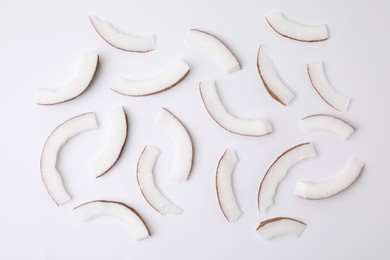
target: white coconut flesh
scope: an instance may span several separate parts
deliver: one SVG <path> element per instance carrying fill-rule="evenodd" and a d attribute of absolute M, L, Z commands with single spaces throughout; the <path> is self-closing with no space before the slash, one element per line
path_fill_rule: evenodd
<path fill-rule="evenodd" d="M 290 218 L 282 217 L 276 217 L 278 218 L 269 219 L 260 223 L 260 224 L 256 230 L 257 233 L 265 239 L 270 239 L 278 236 L 282 236 L 289 235 L 299 237 L 304 231 L 306 227 L 306 224 L 298 220 Z"/>

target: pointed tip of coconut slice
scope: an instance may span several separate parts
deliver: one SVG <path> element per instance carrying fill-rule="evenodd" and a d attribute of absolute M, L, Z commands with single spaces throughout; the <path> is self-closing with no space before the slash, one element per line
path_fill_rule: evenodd
<path fill-rule="evenodd" d="M 301 221 L 292 218 L 284 217 L 278 217 L 270 219 L 261 222 L 257 228 L 256 232 L 265 239 L 270 239 L 279 236 L 286 235 L 290 235 L 300 237 L 306 228 L 306 224 Z"/>

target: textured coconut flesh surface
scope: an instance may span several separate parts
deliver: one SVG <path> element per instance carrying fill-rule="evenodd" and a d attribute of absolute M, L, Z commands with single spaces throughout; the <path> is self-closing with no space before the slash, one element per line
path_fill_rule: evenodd
<path fill-rule="evenodd" d="M 323 63 L 322 60 L 318 62 L 314 62 L 307 64 L 307 68 L 310 80 L 312 85 L 323 100 L 335 109 L 341 112 L 347 112 L 350 101 L 350 98 L 344 96 L 335 90 L 330 84 L 325 74 Z"/>
<path fill-rule="evenodd" d="M 268 45 L 261 45 L 259 49 L 257 60 L 257 64 L 260 75 L 263 82 L 265 86 L 270 93 L 273 98 L 284 105 L 287 105 L 293 98 L 294 100 L 295 95 L 281 80 L 278 74 L 275 69 L 272 59 L 270 58 Z"/>
<path fill-rule="evenodd" d="M 223 213 L 226 218 L 229 222 L 234 222 L 240 217 L 242 213 L 238 205 L 233 191 L 232 180 L 232 176 L 237 160 L 236 156 L 233 150 L 227 149 L 221 158 L 219 162 L 216 174 L 216 184 L 217 194 L 220 206 Z"/>
<path fill-rule="evenodd" d="M 255 136 L 259 136 L 266 135 L 272 132 L 272 127 L 271 123 L 267 120 L 259 119 L 244 119 L 238 118 L 230 114 L 226 109 L 224 105 L 221 101 L 217 91 L 216 85 L 214 80 L 212 81 L 201 82 L 199 87 L 202 99 L 205 106 L 208 112 L 215 121 L 222 127 L 231 132 L 242 135 Z"/>
<path fill-rule="evenodd" d="M 153 170 L 156 160 L 160 153 L 160 150 L 154 146 L 148 145 L 143 150 L 139 159 L 137 167 L 137 180 L 141 191 L 144 197 L 151 206 L 162 215 L 169 214 L 176 214 L 174 215 L 182 214 L 183 210 L 178 206 L 173 203 L 162 194 L 156 186 L 154 181 Z"/>
<path fill-rule="evenodd" d="M 136 96 L 144 96 L 158 93 L 168 89 L 174 86 L 180 82 L 189 73 L 190 69 L 188 65 L 182 61 L 178 61 L 173 64 L 166 70 L 160 74 L 156 76 L 147 79 L 139 80 L 132 80 L 120 78 L 115 81 L 111 89 L 123 95 Z"/>
<path fill-rule="evenodd" d="M 218 64 L 229 74 L 241 69 L 241 65 L 235 56 L 231 51 L 224 43 L 214 36 L 206 32 L 200 30 L 190 29 L 187 35 L 187 43 L 191 45 L 199 47 L 205 50 L 209 55 L 213 57 Z"/>
<path fill-rule="evenodd" d="M 278 236 L 289 235 L 295 236 L 298 237 L 303 233 L 307 225 L 297 220 L 292 219 L 288 218 L 276 218 L 274 219 L 273 219 L 262 222 L 256 232 L 265 239 L 270 239 Z"/>
<path fill-rule="evenodd" d="M 97 16 L 90 16 L 89 18 L 92 24 L 99 35 L 108 43 L 114 47 L 127 51 L 141 52 L 145 52 L 150 51 L 156 48 L 156 40 L 154 35 L 143 36 L 126 33 L 120 31 L 111 24 L 98 18 Z"/>
<path fill-rule="evenodd" d="M 92 160 L 91 167 L 92 172 L 95 177 L 99 177 L 106 173 L 116 162 L 119 158 L 127 138 L 127 131 L 128 127 L 127 124 L 127 120 L 125 111 L 122 106 L 111 111 L 110 112 L 111 124 L 111 128 L 108 140 L 103 150 L 93 162 Z"/>
<path fill-rule="evenodd" d="M 82 94 L 88 87 L 93 79 L 94 76 L 97 69 L 99 57 L 97 53 L 86 53 L 82 57 L 77 76 L 67 84 L 61 87 L 48 89 L 44 88 L 38 88 L 36 91 L 36 103 L 43 105 L 51 105 L 64 102 L 75 98 Z"/>
<path fill-rule="evenodd" d="M 41 171 L 42 179 L 48 192 L 57 205 L 62 205 L 71 199 L 71 197 L 68 193 L 65 188 L 60 174 L 56 168 L 57 158 L 61 148 L 70 138 L 85 131 L 97 128 L 96 117 L 94 113 L 87 113 L 70 119 L 58 126 L 50 135 L 46 141 L 45 145 L 44 145 L 41 157 Z"/>
<path fill-rule="evenodd" d="M 135 210 L 128 206 L 122 203 L 113 201 L 92 201 L 80 205 L 74 208 L 73 212 L 78 219 L 82 221 L 87 221 L 94 218 L 102 216 L 107 216 L 116 218 L 123 222 L 128 226 L 132 233 L 135 240 L 140 240 L 146 238 L 150 236 L 149 230 L 143 220 L 140 216 Z"/>
<path fill-rule="evenodd" d="M 277 32 L 283 36 L 296 40 L 310 42 L 322 41 L 328 39 L 328 31 L 326 25 L 320 25 L 316 26 L 310 25 L 306 25 L 291 21 L 285 18 L 282 13 L 278 12 L 266 16 L 266 19 L 272 28 Z"/>
<path fill-rule="evenodd" d="M 174 144 L 175 153 L 175 157 L 174 166 L 172 171 L 170 175 L 170 180 L 177 182 L 182 182 L 186 181 L 191 171 L 192 166 L 193 154 L 193 148 L 191 139 L 186 129 L 183 125 L 168 109 L 162 108 L 157 115 L 155 120 L 157 124 L 167 132 L 170 136 Z"/>
<path fill-rule="evenodd" d="M 335 195 L 345 190 L 353 184 L 357 179 L 360 175 L 362 171 L 364 166 L 364 162 L 354 157 L 350 157 L 345 165 L 339 174 L 328 180 L 321 182 L 315 182 L 299 181 L 296 186 L 295 193 L 298 196 L 305 199 L 321 199 L 330 197 Z"/>
<path fill-rule="evenodd" d="M 333 116 L 325 115 L 318 114 L 320 115 L 311 115 L 304 118 L 300 122 L 300 127 L 306 131 L 310 131 L 317 130 L 330 132 L 335 134 L 339 136 L 341 140 L 346 140 L 350 138 L 354 134 L 355 130 L 352 126 L 343 120 Z"/>
<path fill-rule="evenodd" d="M 273 205 L 274 201 L 273 200 L 275 194 L 279 183 L 284 179 L 290 168 L 299 162 L 307 158 L 315 157 L 317 155 L 313 145 L 310 143 L 305 143 L 293 147 L 288 150 L 278 157 L 270 167 L 264 176 L 262 181 L 260 185 L 258 197 L 258 205 L 260 213 L 265 213 L 269 207 Z"/>

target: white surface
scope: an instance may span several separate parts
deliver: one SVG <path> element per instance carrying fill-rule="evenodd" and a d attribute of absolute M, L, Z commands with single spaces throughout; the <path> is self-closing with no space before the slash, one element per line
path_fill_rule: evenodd
<path fill-rule="evenodd" d="M 382 0 L 368 1 L 345 0 L 342 5 L 335 1 L 284 0 L 262 1 L 180 1 L 176 0 L 158 1 L 143 0 L 133 1 L 57 1 L 3 1 L 0 11 L 0 30 L 2 34 L 0 53 L 1 118 L 0 153 L 1 176 L 0 187 L 0 238 L 1 244 L 0 259 L 95 259 L 145 260 L 158 259 L 327 259 L 389 259 L 390 179 L 388 164 L 390 140 L 389 97 L 390 24 L 389 1 Z M 39 160 L 44 141 L 58 122 L 88 111 L 97 111 L 100 128 L 73 139 L 62 150 L 57 164 L 74 199 L 58 208 L 49 197 L 40 178 Z M 255 118 L 265 117 L 272 120 L 275 130 L 271 135 L 255 138 L 236 135 L 227 132 L 210 119 L 199 97 L 199 80 L 219 79 L 223 101 L 235 114 Z M 294 167 L 278 189 L 278 201 L 263 218 L 258 214 L 256 197 L 262 175 L 282 149 L 309 140 L 314 142 L 319 156 Z M 182 59 L 191 65 L 192 71 L 182 84 L 164 93 L 143 98 L 132 98 L 119 95 L 109 89 L 116 76 L 136 75 L 141 78 L 164 67 L 167 60 Z M 77 68 L 75 63 L 83 52 L 94 51 L 101 53 L 101 64 L 92 88 L 74 101 L 51 107 L 42 107 L 34 103 L 35 87 L 65 83 Z M 194 168 L 190 180 L 183 184 L 171 183 L 167 178 L 174 157 L 169 137 L 154 124 L 154 117 L 162 106 L 177 112 L 193 137 L 195 152 Z M 342 195 L 316 202 L 302 200 L 294 195 L 295 182 L 302 179 L 327 178 L 336 165 L 342 165 L 351 154 L 365 161 L 366 165 L 361 178 Z M 135 242 L 124 225 L 112 218 L 99 218 L 86 223 L 75 221 L 71 208 L 92 199 L 117 199 L 135 207 L 151 227 L 152 237 L 143 241 Z M 137 186 L 135 175 L 136 164 L 140 151 L 147 142 L 162 148 L 162 152 L 155 169 L 156 183 L 185 210 L 181 216 L 160 216 L 145 202 Z M 101 147 L 110 128 L 109 109 L 124 105 L 131 122 L 128 141 L 121 159 L 109 175 L 97 180 L 89 174 L 89 164 Z M 96 34 L 88 19 L 92 13 L 105 18 L 120 28 L 136 28 L 138 32 L 156 33 L 158 49 L 144 54 L 123 52 L 108 45 Z M 215 194 L 215 164 L 227 146 L 234 149 L 239 160 L 233 178 L 237 200 L 243 212 L 241 219 L 233 224 L 227 223 L 221 214 Z M 228 76 L 207 55 L 186 45 L 185 38 L 188 28 L 202 28 L 215 32 L 227 41 L 242 63 L 243 69 Z M 256 55 L 260 43 L 269 44 L 278 62 L 278 70 L 297 96 L 287 108 L 269 98 L 257 74 Z M 264 15 L 271 11 L 281 11 L 299 20 L 328 25 L 330 39 L 320 43 L 305 43 L 289 40 L 275 33 L 265 22 Z M 306 64 L 314 60 L 325 60 L 329 80 L 352 98 L 348 112 L 341 114 L 326 105 L 313 90 L 307 77 Z M 316 113 L 330 113 L 342 117 L 358 129 L 347 143 L 340 143 L 334 136 L 303 132 L 299 127 L 300 117 Z M 261 220 L 282 215 L 298 218 L 308 224 L 301 238 L 283 237 L 264 242 L 254 231 Z"/>

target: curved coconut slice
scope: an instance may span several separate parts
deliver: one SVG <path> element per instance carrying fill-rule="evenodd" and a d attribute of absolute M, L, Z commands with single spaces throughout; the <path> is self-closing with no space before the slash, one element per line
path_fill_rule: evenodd
<path fill-rule="evenodd" d="M 155 184 L 153 174 L 153 169 L 157 158 L 160 153 L 159 149 L 153 146 L 147 145 L 143 150 L 139 158 L 137 166 L 137 178 L 138 184 L 143 196 L 150 205 L 158 212 L 162 215 L 169 214 L 176 214 L 174 215 L 182 214 L 183 210 L 179 207 L 166 198 L 158 189 Z"/>
<path fill-rule="evenodd" d="M 312 85 L 316 91 L 325 102 L 332 107 L 337 110 L 341 112 L 346 112 L 348 108 L 350 102 L 350 98 L 344 96 L 335 90 L 330 84 L 325 74 L 324 69 L 323 62 L 321 61 L 319 62 L 314 62 L 307 65 L 307 69 L 310 80 Z"/>
<path fill-rule="evenodd" d="M 236 156 L 233 150 L 227 149 L 224 153 L 220 159 L 217 167 L 216 176 L 216 188 L 218 200 L 221 209 L 226 219 L 230 222 L 235 222 L 242 214 L 242 213 L 238 205 L 233 191 L 232 182 L 232 176 L 237 160 Z"/>
<path fill-rule="evenodd" d="M 286 235 L 292 235 L 298 237 L 303 233 L 306 227 L 306 224 L 298 220 L 292 218 L 282 217 L 278 217 L 270 219 L 261 222 L 255 231 L 265 239 L 270 239 L 277 236 Z"/>
<path fill-rule="evenodd" d="M 166 131 L 171 137 L 174 143 L 176 156 L 174 167 L 173 171 L 170 176 L 170 179 L 176 182 L 182 182 L 186 181 L 190 174 L 192 168 L 193 158 L 193 147 L 192 142 L 190 136 L 188 132 L 184 126 L 175 115 L 173 115 L 167 108 L 162 108 L 157 115 L 156 119 L 156 123 Z"/>
<path fill-rule="evenodd" d="M 301 128 L 307 131 L 317 130 L 321 130 L 331 132 L 339 135 L 341 139 L 345 141 L 351 137 L 355 131 L 355 130 L 352 126 L 343 120 L 339 118 L 333 116 L 322 114 L 316 114 L 305 117 L 301 119 L 300 124 Z"/>
<path fill-rule="evenodd" d="M 120 220 L 129 226 L 133 234 L 134 239 L 139 240 L 146 238 L 150 236 L 150 232 L 144 221 L 140 215 L 136 210 L 129 206 L 123 203 L 114 201 L 97 200 L 84 203 L 74 208 L 73 211 L 77 218 L 82 221 L 86 221 L 98 217 L 103 216 L 107 216 L 114 217 Z"/>
<path fill-rule="evenodd" d="M 122 152 L 124 146 L 126 142 L 128 129 L 128 124 L 127 120 L 126 113 L 123 107 L 119 107 L 119 108 L 112 110 L 110 114 L 112 125 L 110 135 L 108 141 L 105 148 L 99 155 L 91 164 L 92 172 L 96 178 L 100 177 L 110 170 L 119 158 Z"/>
<path fill-rule="evenodd" d="M 56 166 L 57 158 L 61 148 L 70 138 L 82 132 L 93 129 L 97 127 L 96 117 L 94 113 L 87 113 L 72 118 L 64 122 L 54 129 L 54 130 L 47 139 L 45 143 L 42 151 L 40 164 L 42 179 L 49 194 L 57 205 L 62 205 L 71 199 L 71 197 L 67 192 L 64 187 L 60 173 L 57 171 Z"/>
<path fill-rule="evenodd" d="M 354 157 L 350 157 L 344 167 L 338 175 L 329 180 L 323 182 L 315 183 L 313 182 L 299 181 L 296 186 L 295 193 L 298 196 L 305 199 L 322 199 L 330 197 L 335 195 L 345 190 L 353 184 L 357 179 L 360 175 L 364 167 L 364 162 Z"/>
<path fill-rule="evenodd" d="M 217 91 L 215 81 L 211 81 L 201 82 L 199 86 L 201 97 L 206 108 L 211 117 L 223 128 L 233 133 L 241 135 L 252 136 L 261 136 L 269 134 L 272 132 L 272 127 L 271 123 L 267 120 L 258 119 L 254 120 L 237 118 L 229 113 L 224 106 L 221 101 Z"/>
<path fill-rule="evenodd" d="M 96 53 L 88 53 L 83 55 L 79 68 L 78 75 L 74 79 L 64 86 L 54 89 L 50 89 L 38 88 L 36 91 L 36 103 L 40 105 L 52 105 L 62 103 L 76 98 L 86 91 L 93 79 L 98 67 L 99 55 Z"/>
<path fill-rule="evenodd" d="M 286 106 L 295 96 L 295 95 L 281 80 L 279 76 L 274 67 L 273 62 L 270 57 L 268 51 L 268 46 L 264 45 L 261 45 L 258 52 L 257 61 L 257 66 L 260 77 L 267 91 L 273 99 Z"/>
<path fill-rule="evenodd" d="M 154 35 L 142 36 L 131 34 L 121 32 L 110 23 L 102 20 L 95 16 L 90 16 L 89 18 L 92 24 L 96 31 L 107 43 L 116 48 L 121 50 L 133 52 L 147 52 L 156 49 L 156 40 Z"/>
<path fill-rule="evenodd" d="M 284 178 L 288 172 L 290 168 L 302 160 L 308 158 L 314 157 L 317 155 L 313 145 L 310 142 L 306 143 L 299 144 L 287 150 L 280 155 L 273 163 L 269 168 L 265 174 L 262 180 L 259 188 L 258 197 L 258 206 L 260 213 L 266 212 L 269 207 L 273 205 L 273 198 L 275 194 L 278 185 Z"/>
<path fill-rule="evenodd" d="M 187 43 L 201 48 L 205 49 L 209 55 L 213 57 L 228 74 L 232 73 L 238 70 L 241 70 L 241 66 L 239 62 L 235 56 L 227 46 L 219 39 L 215 36 L 209 33 L 196 29 L 190 29 L 187 35 Z"/>
<path fill-rule="evenodd" d="M 190 71 L 189 66 L 185 63 L 181 61 L 177 61 L 172 65 L 164 72 L 157 76 L 142 80 L 136 80 L 118 79 L 113 85 L 111 89 L 116 92 L 123 95 L 132 96 L 146 96 L 159 93 L 167 90 L 173 87 L 181 82 L 187 76 Z"/>
<path fill-rule="evenodd" d="M 323 41 L 328 39 L 328 33 L 326 25 L 317 25 L 319 26 L 305 25 L 301 24 L 288 20 L 284 17 L 282 13 L 277 12 L 271 14 L 266 17 L 266 20 L 271 27 L 273 29 L 279 34 L 283 36 L 294 40 L 306 42 L 316 42 Z"/>

